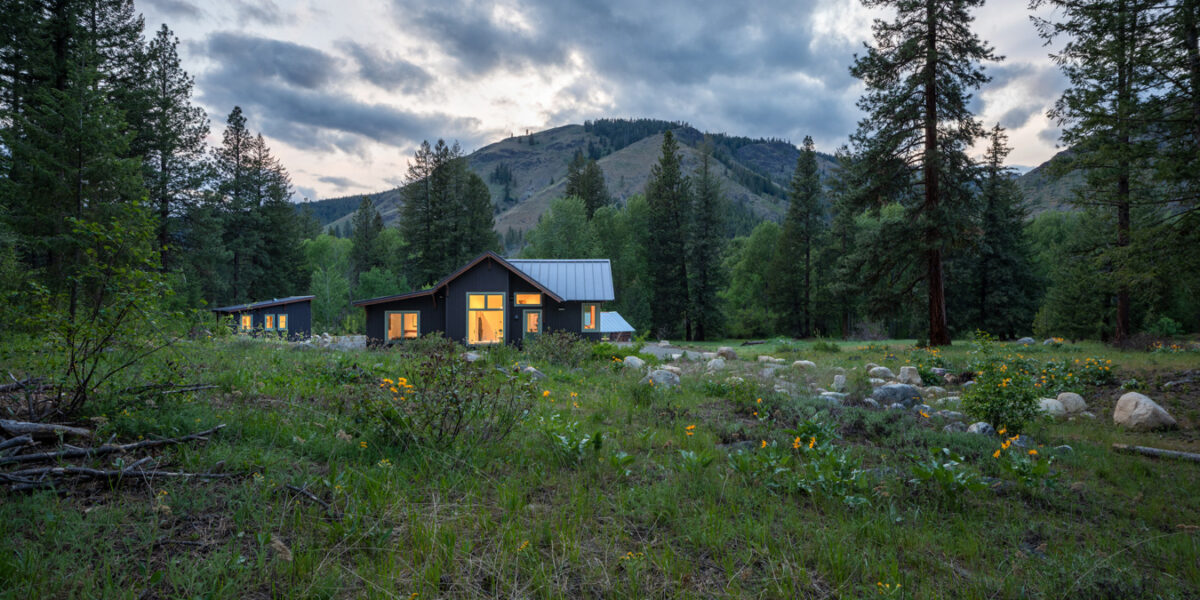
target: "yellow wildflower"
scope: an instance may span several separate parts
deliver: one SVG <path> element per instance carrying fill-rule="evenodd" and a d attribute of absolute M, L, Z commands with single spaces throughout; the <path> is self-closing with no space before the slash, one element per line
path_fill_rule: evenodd
<path fill-rule="evenodd" d="M 767 442 L 765 440 L 761 440 L 761 448 L 765 448 L 767 446 Z"/>
<path fill-rule="evenodd" d="M 542 395 L 544 396 L 542 397 L 549 397 L 550 395 L 550 391 L 548 390 L 544 390 Z"/>

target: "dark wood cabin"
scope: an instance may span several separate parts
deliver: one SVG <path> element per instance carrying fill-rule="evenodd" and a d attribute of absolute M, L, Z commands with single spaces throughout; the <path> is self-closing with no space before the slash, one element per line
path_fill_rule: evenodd
<path fill-rule="evenodd" d="M 308 339 L 311 335 L 311 326 L 312 314 L 311 303 L 313 295 L 291 297 L 217 308 L 212 311 L 221 315 L 231 315 L 234 319 L 234 326 L 238 333 L 251 335 L 264 334 L 276 334 L 291 340 Z"/>
<path fill-rule="evenodd" d="M 409 293 L 353 302 L 366 310 L 366 333 L 369 344 L 386 344 L 438 332 L 469 346 L 508 344 L 519 345 L 528 337 L 551 331 L 567 331 L 590 339 L 601 340 L 601 303 L 614 300 L 611 267 L 608 259 L 558 260 L 507 260 L 492 252 L 486 252 L 428 289 Z"/>

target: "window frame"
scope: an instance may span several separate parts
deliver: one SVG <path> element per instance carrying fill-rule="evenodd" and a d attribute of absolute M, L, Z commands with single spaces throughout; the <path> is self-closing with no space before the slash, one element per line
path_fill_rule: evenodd
<path fill-rule="evenodd" d="M 288 332 L 288 327 L 289 315 L 286 313 L 275 313 L 275 331 Z"/>
<path fill-rule="evenodd" d="M 275 331 L 275 314 L 271 313 L 272 314 L 263 314 L 263 331 Z"/>
<path fill-rule="evenodd" d="M 534 309 L 523 309 L 521 315 L 521 324 L 522 340 L 527 339 L 532 335 L 540 335 L 544 333 L 545 327 L 544 314 L 542 309 L 538 308 Z M 527 318 L 530 313 L 537 313 L 538 317 L 537 316 L 538 331 L 534 332 L 529 332 L 527 328 L 528 323 Z"/>
<path fill-rule="evenodd" d="M 247 333 L 253 331 L 253 314 L 249 313 L 243 313 L 238 315 L 238 330 L 242 333 Z M 249 326 L 245 325 L 246 319 L 249 319 Z"/>
<path fill-rule="evenodd" d="M 384 327 L 385 343 L 390 344 L 407 340 L 418 339 L 421 334 L 421 311 L 417 310 L 391 310 L 385 311 L 384 320 Z M 404 315 L 411 314 L 416 315 L 417 322 L 416 326 L 417 336 L 409 338 L 404 336 Z M 390 327 L 390 318 L 392 314 L 397 314 L 401 315 L 401 337 L 395 338 L 389 337 Z"/>
<path fill-rule="evenodd" d="M 464 315 L 465 333 L 465 341 L 467 346 L 493 346 L 506 344 L 508 333 L 506 320 L 508 315 L 508 306 L 507 293 L 500 291 L 496 292 L 465 292 L 465 311 Z M 499 339 L 494 342 L 471 342 L 471 315 L 472 311 L 489 312 L 501 312 L 501 329 Z M 501 305 L 499 309 L 488 308 L 488 298 L 492 296 L 499 296 Z M 473 296 L 483 296 L 483 308 L 471 308 L 471 300 Z"/>
<path fill-rule="evenodd" d="M 599 333 L 599 326 L 601 310 L 601 303 L 597 302 L 585 302 L 581 304 L 581 332 L 595 333 Z M 593 323 L 591 327 L 588 327 L 586 320 L 589 312 L 587 307 L 595 307 Z"/>
<path fill-rule="evenodd" d="M 514 292 L 513 297 L 513 306 L 522 308 L 527 307 L 539 307 L 543 306 L 542 294 L 539 292 Z M 522 303 L 517 299 L 521 296 L 537 296 L 537 303 Z"/>

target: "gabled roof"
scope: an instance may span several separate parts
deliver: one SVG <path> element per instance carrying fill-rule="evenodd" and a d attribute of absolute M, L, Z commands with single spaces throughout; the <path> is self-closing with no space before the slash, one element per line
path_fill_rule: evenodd
<path fill-rule="evenodd" d="M 617 312 L 601 312 L 599 333 L 610 333 L 633 332 L 634 328 Z"/>
<path fill-rule="evenodd" d="M 513 266 L 552 290 L 566 301 L 611 301 L 615 299 L 610 261 L 606 259 L 516 259 L 507 261 Z"/>
<path fill-rule="evenodd" d="M 563 302 L 564 298 L 551 289 L 515 267 L 508 261 L 493 252 L 489 251 L 480 255 L 453 273 L 445 277 L 432 287 L 422 290 L 401 294 L 355 301 L 351 305 L 364 306 L 424 296 L 431 295 L 484 260 L 489 259 L 493 260 L 501 266 L 509 270 L 558 302 Z"/>
<path fill-rule="evenodd" d="M 316 296 L 310 295 L 304 296 L 293 296 L 284 298 L 230 306 L 215 308 L 211 309 L 215 312 L 230 313 L 289 304 L 311 300 Z"/>

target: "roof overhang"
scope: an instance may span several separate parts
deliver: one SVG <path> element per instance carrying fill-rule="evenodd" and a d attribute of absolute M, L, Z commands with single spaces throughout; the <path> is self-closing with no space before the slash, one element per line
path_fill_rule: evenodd
<path fill-rule="evenodd" d="M 526 274 L 492 251 L 486 251 L 450 275 L 444 278 L 432 287 L 424 290 L 389 296 L 355 301 L 350 304 L 357 306 L 366 306 L 432 295 L 466 272 L 473 268 L 485 260 L 491 259 L 557 302 L 564 302 L 563 298 Z"/>
<path fill-rule="evenodd" d="M 312 295 L 287 298 L 273 301 L 264 301 L 256 303 L 252 303 L 214 308 L 210 311 L 221 313 L 233 313 L 285 305 L 302 302 L 310 301 L 316 297 Z"/>

